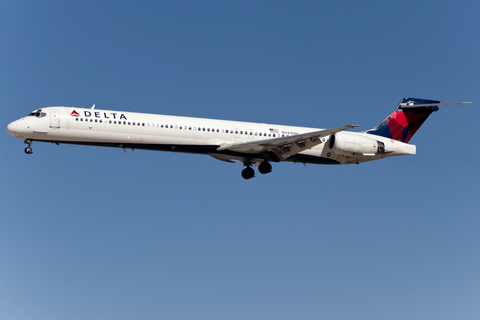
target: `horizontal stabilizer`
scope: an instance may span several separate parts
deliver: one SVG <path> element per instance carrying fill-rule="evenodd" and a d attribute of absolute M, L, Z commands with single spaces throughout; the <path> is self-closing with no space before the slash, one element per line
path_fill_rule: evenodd
<path fill-rule="evenodd" d="M 413 104 L 401 105 L 400 107 L 401 109 L 418 108 L 424 108 L 437 106 L 452 105 L 468 104 L 472 102 L 454 102 L 452 103 L 441 103 L 423 104 Z"/>

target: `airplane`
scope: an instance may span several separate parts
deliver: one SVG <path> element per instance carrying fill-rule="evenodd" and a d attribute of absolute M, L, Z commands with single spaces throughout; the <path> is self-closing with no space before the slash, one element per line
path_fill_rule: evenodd
<path fill-rule="evenodd" d="M 252 166 L 257 166 L 260 174 L 266 174 L 272 171 L 271 163 L 284 161 L 307 164 L 356 164 L 395 156 L 416 154 L 416 146 L 408 143 L 431 113 L 439 110 L 439 106 L 468 103 L 470 102 L 439 103 L 441 101 L 412 98 L 402 99 L 393 113 L 375 128 L 361 132 L 345 131 L 359 125 L 347 125 L 329 129 L 325 129 L 258 123 L 129 112 L 104 110 L 95 109 L 95 104 L 90 108 L 80 108 L 59 106 L 47 107 L 35 110 L 27 116 L 8 124 L 7 131 L 10 135 L 23 139 L 28 146 L 24 149 L 26 154 L 33 154 L 31 145 L 33 141 L 49 142 L 57 144 L 74 144 L 121 148 L 126 152 L 126 149 L 138 149 L 200 154 L 205 154 L 219 160 L 232 163 L 241 162 L 246 168 L 240 173 L 245 180 L 255 177 L 255 172 Z"/>

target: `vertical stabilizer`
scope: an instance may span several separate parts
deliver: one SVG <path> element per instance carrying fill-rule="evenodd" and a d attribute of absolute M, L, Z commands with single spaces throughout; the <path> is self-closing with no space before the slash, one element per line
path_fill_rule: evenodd
<path fill-rule="evenodd" d="M 431 113 L 438 110 L 438 105 L 441 101 L 411 98 L 407 97 L 402 99 L 395 111 L 380 124 L 376 128 L 366 131 L 366 133 L 385 137 L 406 143 L 411 139 L 416 132 L 425 121 Z"/>

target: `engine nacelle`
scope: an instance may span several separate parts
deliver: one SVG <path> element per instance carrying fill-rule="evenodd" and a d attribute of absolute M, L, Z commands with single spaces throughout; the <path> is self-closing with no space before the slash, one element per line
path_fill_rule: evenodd
<path fill-rule="evenodd" d="M 368 137 L 356 134 L 347 134 L 339 132 L 341 133 L 332 134 L 329 139 L 329 143 L 328 146 L 330 150 L 336 154 L 348 156 L 373 156 L 385 153 L 385 147 L 384 143 Z"/>

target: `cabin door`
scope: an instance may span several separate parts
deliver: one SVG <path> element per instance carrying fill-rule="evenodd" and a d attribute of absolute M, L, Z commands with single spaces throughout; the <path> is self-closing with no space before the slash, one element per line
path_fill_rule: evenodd
<path fill-rule="evenodd" d="M 59 110 L 55 109 L 51 109 L 53 110 L 50 110 L 50 127 L 53 128 L 58 128 L 60 127 L 60 123 Z"/>

